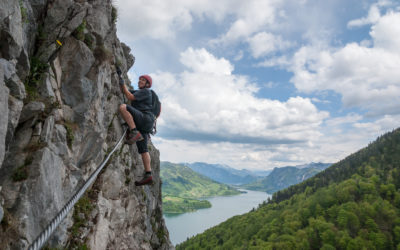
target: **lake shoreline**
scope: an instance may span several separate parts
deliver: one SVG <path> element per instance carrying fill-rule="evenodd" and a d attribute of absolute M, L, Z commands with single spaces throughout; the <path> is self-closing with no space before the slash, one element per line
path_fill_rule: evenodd
<path fill-rule="evenodd" d="M 246 193 L 247 192 L 242 189 L 238 189 L 240 188 L 235 187 L 236 189 L 239 193 L 223 195 L 219 195 L 203 197 L 192 198 L 173 196 L 168 195 L 164 197 L 163 198 L 163 204 L 165 204 L 163 211 L 163 215 L 169 216 L 167 215 L 170 214 L 181 214 L 195 212 L 199 210 L 200 209 L 207 209 L 212 207 L 212 203 L 208 204 L 211 206 L 204 206 L 204 204 L 199 204 L 195 205 L 196 201 L 200 202 L 203 201 L 207 201 L 212 198 L 219 197 L 229 197 L 239 195 Z M 194 206 L 189 208 L 184 207 L 182 200 L 188 200 L 188 201 L 193 203 Z M 171 209 L 171 206 L 173 206 L 178 210 L 185 210 L 186 208 L 186 211 L 178 212 L 173 212 L 167 210 Z M 181 201 L 177 201 L 173 202 L 176 204 L 170 203 L 168 203 L 172 201 L 166 200 L 166 198 L 170 198 L 168 199 L 174 198 L 181 199 Z M 164 212 L 166 209 L 168 212 Z"/>
<path fill-rule="evenodd" d="M 262 192 L 242 189 L 238 191 L 244 191 L 237 195 L 219 196 L 204 198 L 212 204 L 211 208 L 200 209 L 196 211 L 181 214 L 169 213 L 163 214 L 170 236 L 171 242 L 175 245 L 184 241 L 189 237 L 191 237 L 223 222 L 231 217 L 249 212 L 254 208 L 257 208 L 259 204 L 268 199 L 272 195 Z"/>

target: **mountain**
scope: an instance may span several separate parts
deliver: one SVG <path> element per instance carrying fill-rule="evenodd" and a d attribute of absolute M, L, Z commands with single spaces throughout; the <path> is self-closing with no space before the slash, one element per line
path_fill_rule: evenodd
<path fill-rule="evenodd" d="M 368 146 L 301 183 L 275 193 L 272 199 L 259 206 L 259 208 L 246 214 L 234 217 L 189 239 L 176 247 L 178 250 L 183 249 L 400 249 L 400 128 L 380 137 Z"/>
<path fill-rule="evenodd" d="M 124 131 L 118 109 L 121 104 L 126 103 L 120 89 L 116 66 L 120 67 L 124 78 L 128 79 L 128 72 L 135 60 L 130 48 L 118 39 L 116 22 L 118 16 L 115 1 L 107 0 L 37 0 L 0 0 L 0 222 L 0 249 L 28 249 L 29 246 L 81 187 L 107 156 L 123 135 Z M 133 181 L 141 178 L 144 170 L 141 158 L 135 145 L 121 144 L 85 194 L 72 209 L 63 220 L 50 237 L 43 249 L 173 249 L 163 217 L 161 194 L 160 169 L 160 153 L 150 141 L 149 150 L 154 186 L 136 187 Z M 39 249 L 36 244 L 32 249 Z"/>
<path fill-rule="evenodd" d="M 252 173 L 257 176 L 260 177 L 265 177 L 269 175 L 272 171 L 273 170 L 253 170 Z"/>
<path fill-rule="evenodd" d="M 212 206 L 209 202 L 204 200 L 200 201 L 196 200 L 198 198 L 217 196 L 232 195 L 240 194 L 240 192 L 230 186 L 216 182 L 207 177 L 197 173 L 188 167 L 180 164 L 176 164 L 168 162 L 161 162 L 161 170 L 160 175 L 162 179 L 162 192 L 164 213 L 179 213 L 193 211 L 199 208 L 203 208 Z"/>
<path fill-rule="evenodd" d="M 300 165 L 293 166 L 299 169 L 308 168 L 312 168 L 317 169 L 322 171 L 323 170 L 327 168 L 331 165 L 333 164 L 331 163 L 323 163 L 319 162 L 317 163 L 311 162 L 311 163 Z"/>
<path fill-rule="evenodd" d="M 225 165 L 217 164 L 211 164 L 200 162 L 196 162 L 194 163 L 185 163 L 186 167 L 187 166 L 196 172 L 208 177 L 218 182 L 227 184 L 236 185 L 245 184 L 256 181 L 258 179 L 257 175 L 250 171 L 245 169 L 239 170 L 230 167 Z"/>
<path fill-rule="evenodd" d="M 330 166 L 332 164 L 322 163 L 313 163 L 293 167 L 289 167 L 274 168 L 272 172 L 269 175 L 262 179 L 242 186 L 247 189 L 261 191 L 265 191 L 272 194 L 277 191 L 301 182 L 311 177 Z"/>

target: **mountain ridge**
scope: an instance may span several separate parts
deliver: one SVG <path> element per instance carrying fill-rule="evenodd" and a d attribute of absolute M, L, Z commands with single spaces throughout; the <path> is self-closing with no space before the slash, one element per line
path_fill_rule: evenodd
<path fill-rule="evenodd" d="M 274 168 L 270 174 L 264 178 L 248 184 L 241 186 L 245 188 L 252 190 L 260 191 L 264 191 L 271 194 L 279 190 L 286 188 L 290 186 L 301 182 L 313 176 L 331 165 L 330 163 L 312 163 L 308 164 L 304 164 L 299 166 L 291 166 L 276 168 Z"/>
<path fill-rule="evenodd" d="M 336 163 L 332 165 L 328 168 L 322 171 L 313 177 L 300 184 L 295 185 L 287 188 L 287 189 L 276 192 L 273 196 L 272 200 L 278 202 L 286 199 L 284 197 L 289 197 L 295 193 L 303 191 L 308 187 L 312 190 L 318 187 L 328 185 L 330 181 L 339 181 L 350 176 L 350 175 L 354 174 L 357 169 L 354 167 L 359 160 L 366 161 L 369 156 L 376 157 L 380 157 L 379 153 L 376 153 L 375 148 L 380 147 L 385 143 L 386 138 L 395 135 L 395 141 L 396 139 L 398 144 L 400 141 L 400 137 L 396 136 L 396 135 L 400 134 L 400 128 L 399 128 L 378 137 L 374 142 L 372 142 L 367 146 L 348 156 Z M 397 146 L 397 148 L 400 153 L 400 146 Z"/>
<path fill-rule="evenodd" d="M 245 169 L 239 170 L 230 167 L 226 165 L 216 164 L 210 164 L 202 162 L 196 162 L 194 163 L 183 163 L 187 166 L 193 170 L 218 182 L 227 184 L 236 185 L 240 184 L 247 183 L 257 180 L 257 176 L 250 171 Z"/>
<path fill-rule="evenodd" d="M 259 208 L 246 214 L 234 217 L 189 239 L 176 247 L 178 249 L 290 249 L 298 248 L 305 249 L 400 249 L 400 128 L 379 137 L 373 143 L 338 162 L 307 180 L 275 193 L 272 198 L 260 205 Z"/>
<path fill-rule="evenodd" d="M 317 163 L 311 162 L 311 163 L 293 166 L 280 167 L 276 167 L 272 170 L 261 170 L 255 171 L 244 169 L 238 170 L 224 164 L 213 164 L 202 162 L 196 162 L 192 163 L 180 163 L 201 174 L 206 176 L 218 182 L 242 187 L 242 188 L 259 191 L 264 191 L 272 194 L 277 191 L 304 180 L 313 176 L 330 165 L 330 163 L 323 163 L 319 162 Z M 273 176 L 269 175 L 273 174 Z"/>

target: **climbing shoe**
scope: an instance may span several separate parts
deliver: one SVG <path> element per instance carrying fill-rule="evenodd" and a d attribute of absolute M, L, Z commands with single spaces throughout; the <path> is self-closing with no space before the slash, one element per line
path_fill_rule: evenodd
<path fill-rule="evenodd" d="M 152 176 L 153 175 L 147 175 L 147 174 L 142 178 L 143 179 L 139 181 L 135 181 L 135 185 L 138 186 L 147 185 L 151 185 L 153 183 Z"/>
<path fill-rule="evenodd" d="M 137 141 L 140 141 L 144 139 L 140 132 L 136 129 L 135 129 L 128 131 L 128 132 L 126 136 L 126 143 L 130 145 L 131 145 Z"/>

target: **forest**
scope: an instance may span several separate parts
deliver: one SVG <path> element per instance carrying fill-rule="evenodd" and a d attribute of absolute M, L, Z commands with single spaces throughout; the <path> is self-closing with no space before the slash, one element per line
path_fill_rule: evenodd
<path fill-rule="evenodd" d="M 271 200 L 266 201 L 257 208 L 244 215 L 236 216 L 202 233 L 191 238 L 177 246 L 177 249 L 326 249 L 400 249 L 400 128 L 380 137 L 374 142 L 302 183 L 290 187 L 274 194 Z"/>

